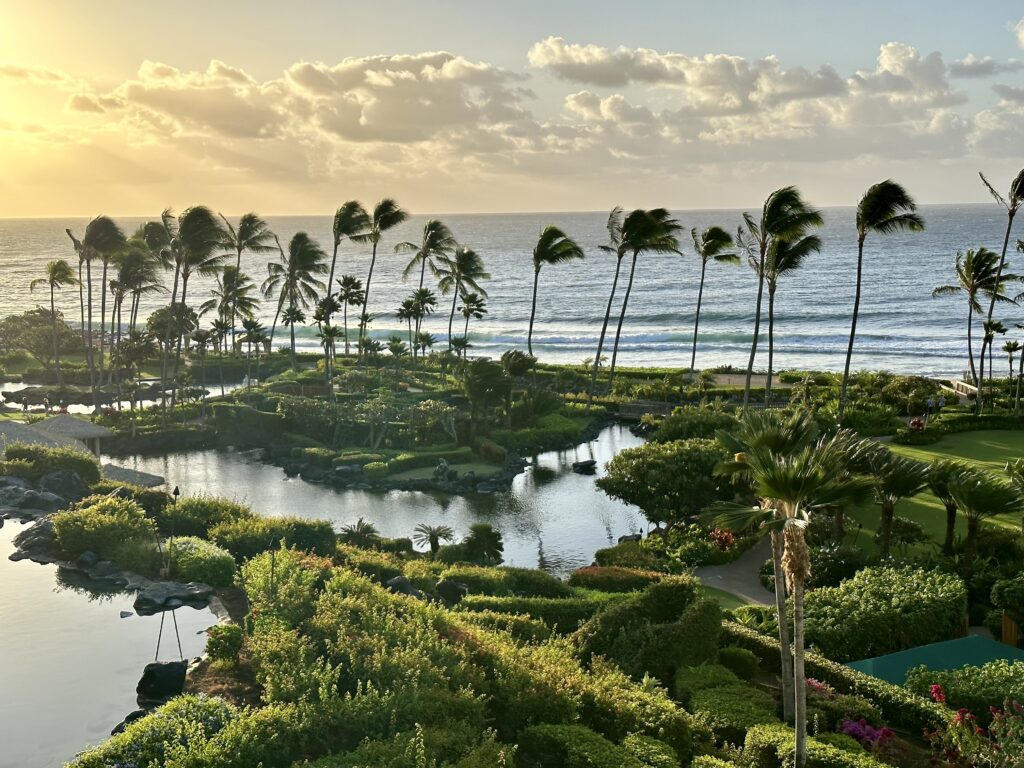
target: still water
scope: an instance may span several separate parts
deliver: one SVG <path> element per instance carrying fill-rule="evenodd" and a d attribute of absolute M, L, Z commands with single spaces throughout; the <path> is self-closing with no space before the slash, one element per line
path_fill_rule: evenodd
<path fill-rule="evenodd" d="M 161 616 L 120 618 L 120 611 L 131 611 L 135 595 L 91 590 L 55 566 L 8 560 L 15 549 L 13 540 L 24 525 L 8 520 L 0 529 L 0 675 L 0 768 L 56 768 L 87 746 L 101 742 L 124 716 L 136 708 L 135 687 L 146 664 L 155 658 Z M 186 658 L 201 654 L 205 645 L 205 630 L 217 622 L 211 611 L 184 607 L 174 612 L 181 640 L 181 651 Z M 179 659 L 171 613 L 166 614 L 159 659 L 165 661 Z"/>

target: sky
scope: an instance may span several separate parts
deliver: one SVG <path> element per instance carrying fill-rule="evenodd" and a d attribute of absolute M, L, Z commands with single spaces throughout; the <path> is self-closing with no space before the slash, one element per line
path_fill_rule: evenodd
<path fill-rule="evenodd" d="M 852 205 L 867 186 L 886 177 L 898 180 L 922 203 L 982 202 L 988 198 L 976 175 L 981 170 L 1002 188 L 1024 164 L 1024 7 L 1018 2 L 759 2 L 464 0 L 341 2 L 180 1 L 160 5 L 124 0 L 97 3 L 0 0 L 0 217 L 148 215 L 201 202 L 231 215 L 254 209 L 265 215 L 331 213 L 343 200 L 393 198 L 416 213 L 606 210 L 614 205 L 697 209 L 754 207 L 776 187 L 795 183 L 815 205 Z"/>

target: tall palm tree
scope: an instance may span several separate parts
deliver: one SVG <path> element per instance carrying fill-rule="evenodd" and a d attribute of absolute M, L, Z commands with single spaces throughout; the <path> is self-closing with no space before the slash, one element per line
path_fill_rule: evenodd
<path fill-rule="evenodd" d="M 255 295 L 256 286 L 249 276 L 239 271 L 232 265 L 226 265 L 216 277 L 216 283 L 210 292 L 210 298 L 200 305 L 198 313 L 200 317 L 214 311 L 217 317 L 229 323 L 229 333 L 233 327 L 234 318 L 250 319 L 254 317 L 260 304 L 259 296 Z"/>
<path fill-rule="evenodd" d="M 414 530 L 413 541 L 417 546 L 428 546 L 432 557 L 436 555 L 439 549 L 441 540 L 450 542 L 454 540 L 455 536 L 454 532 L 450 526 L 444 525 L 433 526 L 425 524 L 418 524 Z"/>
<path fill-rule="evenodd" d="M 242 340 L 247 344 L 247 377 L 250 387 L 253 381 L 252 368 L 252 363 L 253 351 L 255 347 L 257 362 L 257 372 L 259 367 L 259 361 L 261 354 L 261 348 L 268 338 L 265 327 L 256 319 L 243 319 L 242 324 L 243 331 Z"/>
<path fill-rule="evenodd" d="M 765 387 L 765 403 L 770 406 L 773 370 L 774 340 L 775 297 L 780 278 L 798 270 L 811 254 L 820 252 L 822 243 L 817 235 L 809 235 L 792 241 L 784 240 L 777 240 L 770 250 L 764 276 L 768 291 L 768 368 Z"/>
<path fill-rule="evenodd" d="M 409 340 L 409 347 L 413 348 L 413 335 L 412 324 L 416 317 L 417 308 L 412 297 L 403 301 L 396 312 L 396 318 L 400 321 L 404 320 L 407 324 L 407 328 Z"/>
<path fill-rule="evenodd" d="M 231 224 L 223 214 L 219 214 L 224 224 L 223 248 L 234 252 L 236 256 L 233 272 L 237 275 L 241 275 L 241 259 L 243 252 L 248 251 L 257 254 L 266 254 L 275 251 L 272 242 L 274 236 L 266 221 L 252 211 L 243 215 L 239 220 L 237 228 Z M 239 315 L 233 300 L 229 317 L 232 324 L 232 346 L 234 346 L 235 328 L 237 324 Z"/>
<path fill-rule="evenodd" d="M 73 285 L 78 282 L 70 265 L 66 260 L 61 259 L 48 262 L 46 266 L 46 277 L 33 280 L 30 284 L 30 291 L 34 291 L 37 286 L 45 285 L 49 288 L 50 298 L 54 357 L 58 387 L 63 387 L 63 381 L 60 360 L 60 346 L 58 338 L 58 317 L 55 306 L 55 292 L 66 285 Z"/>
<path fill-rule="evenodd" d="M 583 259 L 585 254 L 579 245 L 556 226 L 548 225 L 541 232 L 532 254 L 534 273 L 531 310 L 528 333 L 528 352 L 533 357 L 532 344 L 532 336 L 536 309 L 539 274 L 543 265 L 555 265 L 578 259 Z"/>
<path fill-rule="evenodd" d="M 523 378 L 536 365 L 536 358 L 529 354 L 516 349 L 511 349 L 503 353 L 500 360 L 503 371 L 507 381 L 507 390 L 505 396 L 505 419 L 506 427 L 512 429 L 512 408 L 515 384 Z"/>
<path fill-rule="evenodd" d="M 223 362 L 228 335 L 233 335 L 234 331 L 234 327 L 229 319 L 221 317 L 214 320 L 211 324 L 211 329 L 213 332 L 218 355 L 218 371 L 220 383 L 221 396 L 225 395 L 225 388 Z"/>
<path fill-rule="evenodd" d="M 458 248 L 458 244 L 448 227 L 438 220 L 430 219 L 424 226 L 420 243 L 415 243 L 407 241 L 395 245 L 395 252 L 413 253 L 403 272 L 403 279 L 407 279 L 419 267 L 420 273 L 418 288 L 422 290 L 424 283 L 426 270 L 429 265 L 432 272 L 436 274 L 438 262 L 446 257 Z"/>
<path fill-rule="evenodd" d="M 994 378 L 992 355 L 992 345 L 996 335 L 1004 335 L 1007 331 L 1006 327 L 1000 320 L 987 320 L 983 322 L 983 344 L 982 349 L 988 351 L 989 373 L 989 379 Z M 981 359 L 979 369 L 979 379 L 983 380 L 985 375 L 984 356 Z M 978 394 L 978 399 L 982 401 L 983 397 L 981 387 L 979 387 Z"/>
<path fill-rule="evenodd" d="M 468 328 L 470 319 L 482 319 L 487 313 L 487 303 L 485 298 L 477 292 L 467 292 L 462 295 L 462 305 L 458 309 L 465 321 L 463 336 L 468 339 Z"/>
<path fill-rule="evenodd" d="M 164 291 L 159 275 L 161 267 L 159 254 L 153 251 L 145 237 L 145 224 L 127 241 L 127 248 L 119 263 L 117 281 L 132 298 L 129 313 L 129 331 L 135 330 L 142 296 Z"/>
<path fill-rule="evenodd" d="M 403 223 L 408 217 L 408 213 L 401 208 L 394 199 L 386 198 L 378 202 L 370 215 L 366 230 L 351 237 L 354 242 L 366 244 L 371 244 L 371 260 L 366 281 L 363 302 L 365 321 L 360 323 L 360 340 L 366 331 L 369 320 L 369 298 L 378 245 L 382 237 L 383 233 Z"/>
<path fill-rule="evenodd" d="M 694 325 L 693 339 L 689 372 L 692 376 L 695 366 L 695 358 L 697 349 L 698 331 L 707 264 L 712 261 L 735 265 L 741 263 L 738 255 L 728 250 L 733 246 L 732 236 L 723 228 L 712 225 L 699 234 L 696 228 L 690 229 L 696 255 L 701 260 L 701 269 Z"/>
<path fill-rule="evenodd" d="M 960 475 L 969 470 L 969 465 L 959 461 L 944 459 L 932 463 L 928 475 L 928 489 L 943 503 L 945 514 L 945 530 L 942 548 L 943 552 L 948 556 L 953 554 L 958 506 L 956 499 L 952 496 L 952 487 L 954 482 Z"/>
<path fill-rule="evenodd" d="M 87 310 L 82 313 L 82 322 L 86 339 L 87 362 L 89 367 L 94 409 L 99 408 L 97 371 L 93 351 L 93 308 L 91 267 L 94 259 L 98 258 L 106 265 L 112 257 L 124 248 L 126 241 L 124 233 L 112 219 L 106 216 L 98 216 L 89 222 L 81 240 L 77 239 L 70 229 L 65 230 L 72 242 L 79 259 L 79 285 L 83 284 L 81 271 L 84 263 L 85 269 L 86 302 L 82 302 L 81 291 L 79 301 L 87 306 Z M 105 297 L 106 278 L 104 274 L 103 287 Z"/>
<path fill-rule="evenodd" d="M 300 307 L 293 305 L 285 309 L 282 314 L 282 322 L 289 327 L 290 335 L 291 370 L 297 370 L 295 334 L 295 325 L 304 323 L 306 318 L 305 314 Z"/>
<path fill-rule="evenodd" d="M 609 370 L 609 391 L 613 383 L 620 339 L 634 280 L 635 271 L 639 256 L 648 253 L 679 253 L 677 234 L 682 228 L 665 208 L 656 208 L 645 211 L 638 209 L 633 211 L 624 218 L 622 228 L 622 245 L 632 257 L 629 276 L 618 321 Z"/>
<path fill-rule="evenodd" d="M 888 179 L 870 186 L 858 203 L 856 215 L 856 225 L 858 241 L 857 271 L 851 329 L 841 386 L 838 416 L 840 423 L 845 410 L 847 388 L 854 345 L 861 297 L 864 244 L 868 233 L 889 234 L 901 231 L 923 231 L 924 225 L 922 217 L 916 213 L 917 206 L 914 200 L 900 184 Z"/>
<path fill-rule="evenodd" d="M 1009 371 L 1009 378 L 1011 393 L 1014 379 L 1014 355 L 1022 349 L 1021 345 L 1019 341 L 1013 340 L 1007 340 L 1002 347 L 1002 351 L 1008 355 Z"/>
<path fill-rule="evenodd" d="M 956 501 L 967 522 L 967 534 L 964 541 L 964 554 L 961 568 L 963 576 L 970 577 L 973 573 L 973 567 L 982 520 L 998 515 L 1018 515 L 1024 501 L 1018 488 L 1011 482 L 984 472 L 973 470 L 962 473 L 951 483 L 950 494 Z"/>
<path fill-rule="evenodd" d="M 438 303 L 438 299 L 435 293 L 431 289 L 425 288 L 420 288 L 412 292 L 410 299 L 413 312 L 414 330 L 414 340 L 420 336 L 423 319 L 427 316 L 434 313 Z M 416 344 L 413 349 L 420 345 Z"/>
<path fill-rule="evenodd" d="M 452 293 L 453 297 L 448 326 L 448 346 L 450 351 L 452 344 L 452 328 L 457 302 L 468 288 L 483 298 L 487 298 L 487 292 L 480 286 L 479 282 L 490 278 L 490 274 L 484 268 L 483 260 L 473 249 L 459 246 L 453 254 L 440 260 L 436 273 L 439 278 L 438 286 L 442 294 Z"/>
<path fill-rule="evenodd" d="M 327 283 L 328 289 L 334 284 L 334 277 L 339 246 L 344 238 L 354 239 L 352 237 L 365 231 L 369 224 L 369 216 L 359 201 L 350 200 L 338 208 L 334 216 L 332 229 L 333 239 L 333 251 L 330 264 Z M 348 353 L 346 337 L 346 355 Z M 329 315 L 325 321 L 330 322 Z"/>
<path fill-rule="evenodd" d="M 626 248 L 623 243 L 623 234 L 624 210 L 619 206 L 615 206 L 610 212 L 606 222 L 606 227 L 609 239 L 608 244 L 599 246 L 600 251 L 613 255 L 616 259 L 616 266 L 600 334 L 591 375 L 591 382 L 588 391 L 588 398 L 587 409 L 591 407 L 596 388 L 597 375 L 602 359 L 602 354 L 612 307 L 622 266 L 622 261 L 627 252 Z"/>
<path fill-rule="evenodd" d="M 336 354 L 336 348 L 337 342 L 343 335 L 343 330 L 338 326 L 324 322 L 319 325 L 317 336 L 324 350 L 325 358 L 325 369 L 331 400 L 334 400 L 333 371 L 333 365 Z"/>
<path fill-rule="evenodd" d="M 157 353 L 156 342 L 152 334 L 134 330 L 130 330 L 127 336 L 121 339 L 118 345 L 118 358 L 128 371 L 130 382 L 130 401 L 132 432 L 133 438 L 136 433 L 137 422 L 136 417 L 136 402 L 138 398 L 138 382 L 142 375 L 143 366 Z"/>
<path fill-rule="evenodd" d="M 764 203 L 759 221 L 747 212 L 743 216 L 747 231 L 741 227 L 737 236 L 737 242 L 757 266 L 758 278 L 758 290 L 755 308 L 754 329 L 744 388 L 743 408 L 748 405 L 753 368 L 760 332 L 761 310 L 765 280 L 765 273 L 771 251 L 779 241 L 798 241 L 807 236 L 811 228 L 821 226 L 823 222 L 821 213 L 806 203 L 795 186 L 787 186 L 772 192 Z"/>
<path fill-rule="evenodd" d="M 206 412 L 207 387 L 206 380 L 206 357 L 208 348 L 214 337 L 214 331 L 207 329 L 197 329 L 191 333 L 191 339 L 198 349 L 200 358 L 201 384 L 202 395 L 201 406 L 201 417 L 205 418 Z"/>
<path fill-rule="evenodd" d="M 1014 219 L 1024 200 L 1024 170 L 1023 168 L 1011 182 L 1008 197 L 1005 198 L 999 193 L 995 189 L 982 172 L 978 172 L 982 182 L 993 197 L 1007 212 L 1007 223 L 1002 247 L 996 273 L 996 283 L 1001 284 L 1000 280 L 1005 264 L 1006 254 Z M 995 295 L 990 297 L 986 320 L 991 321 L 995 304 Z M 983 399 L 980 379 L 978 385 L 978 413 L 981 413 L 983 406 Z M 983 343 L 982 356 L 985 352 L 985 347 Z"/>
<path fill-rule="evenodd" d="M 955 264 L 957 283 L 936 287 L 932 293 L 933 298 L 964 293 L 968 301 L 967 334 L 967 348 L 970 372 L 975 383 L 979 383 L 974 357 L 972 335 L 974 314 L 982 312 L 980 297 L 990 295 L 997 301 L 1012 302 L 1003 293 L 1006 283 L 1020 278 L 1012 274 L 1002 274 L 997 267 L 998 255 L 983 247 L 976 250 L 967 250 L 966 255 L 958 252 Z"/>
<path fill-rule="evenodd" d="M 325 253 L 318 243 L 303 232 L 297 232 L 290 241 L 287 255 L 275 235 L 275 240 L 280 256 L 279 261 L 268 263 L 268 276 L 260 288 L 263 295 L 270 300 L 276 293 L 278 297 L 277 306 L 270 334 L 271 345 L 280 314 L 285 306 L 306 309 L 317 301 L 319 295 L 327 286 L 317 277 L 328 272 Z M 323 322 L 329 322 L 329 313 Z"/>
<path fill-rule="evenodd" d="M 339 289 L 336 296 L 343 309 L 343 325 L 345 336 L 345 355 L 348 356 L 350 352 L 350 346 L 347 317 L 347 310 L 349 306 L 361 306 L 364 302 L 365 293 L 363 289 L 362 281 L 353 275 L 343 275 L 337 282 Z"/>
<path fill-rule="evenodd" d="M 879 545 L 880 553 L 883 558 L 889 556 L 892 540 L 892 531 L 896 504 L 902 499 L 914 496 L 926 489 L 928 484 L 929 464 L 906 458 L 893 453 L 889 449 L 882 446 L 876 446 L 875 450 L 867 452 L 861 467 L 872 477 L 876 501 L 880 504 L 881 516 L 881 524 L 879 536 Z"/>

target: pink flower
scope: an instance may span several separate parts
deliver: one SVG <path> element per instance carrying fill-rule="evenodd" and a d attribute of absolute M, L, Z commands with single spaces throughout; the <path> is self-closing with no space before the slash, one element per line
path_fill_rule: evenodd
<path fill-rule="evenodd" d="M 938 684 L 933 684 L 930 688 L 931 698 L 938 703 L 946 703 L 946 696 L 942 687 Z"/>

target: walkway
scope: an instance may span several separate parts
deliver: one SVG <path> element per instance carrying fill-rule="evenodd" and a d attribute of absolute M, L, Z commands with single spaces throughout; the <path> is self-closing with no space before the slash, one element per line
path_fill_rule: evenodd
<path fill-rule="evenodd" d="M 774 599 L 772 594 L 765 589 L 757 575 L 761 566 L 771 556 L 770 543 L 767 538 L 762 538 L 756 545 L 744 553 L 735 561 L 722 565 L 697 567 L 694 573 L 705 585 L 726 591 L 750 603 L 761 605 L 768 605 Z"/>

